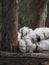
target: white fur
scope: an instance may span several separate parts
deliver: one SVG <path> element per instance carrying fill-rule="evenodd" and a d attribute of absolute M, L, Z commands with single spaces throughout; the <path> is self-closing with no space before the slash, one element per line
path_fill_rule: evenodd
<path fill-rule="evenodd" d="M 40 38 L 41 40 L 49 38 L 49 28 L 45 27 L 46 28 L 37 28 L 34 30 L 37 35 L 41 37 Z"/>
<path fill-rule="evenodd" d="M 36 46 L 36 45 L 31 42 L 31 40 L 27 39 L 25 40 L 26 44 L 26 52 L 33 52 L 35 50 Z"/>
<path fill-rule="evenodd" d="M 45 36 L 45 38 L 49 38 L 49 28 L 45 28 L 43 29 Z"/>
<path fill-rule="evenodd" d="M 49 50 L 49 39 L 46 38 L 49 38 L 49 28 L 45 27 L 47 28 L 37 28 L 34 30 L 33 30 L 30 28 L 26 27 L 22 27 L 22 29 L 21 27 L 18 33 L 18 37 L 19 45 L 19 50 L 22 52 L 33 52 L 36 48 L 36 43 L 38 45 L 38 49 L 37 50 L 41 51 L 45 50 Z M 40 40 L 41 41 L 37 42 L 37 36 L 41 37 L 40 38 Z M 21 37 L 21 31 L 23 34 L 22 40 Z M 46 39 L 48 40 L 45 40 Z"/>
<path fill-rule="evenodd" d="M 26 45 L 24 40 L 19 40 L 19 50 L 22 52 L 26 52 Z"/>
<path fill-rule="evenodd" d="M 27 39 L 26 38 L 24 42 L 24 40 L 19 40 L 19 50 L 24 53 L 25 52 L 29 52 L 30 53 L 34 51 L 36 47 L 37 46 L 30 41 L 32 40 Z"/>
<path fill-rule="evenodd" d="M 34 30 L 37 36 L 40 37 L 40 41 L 41 40 L 45 39 L 43 32 L 44 34 L 43 29 L 44 28 L 37 28 Z"/>
<path fill-rule="evenodd" d="M 21 33 L 18 32 L 18 42 L 21 38 Z"/>
<path fill-rule="evenodd" d="M 23 27 L 21 28 L 20 28 L 19 32 L 21 33 L 22 31 L 24 37 L 28 32 L 29 28 L 27 27 Z"/>
<path fill-rule="evenodd" d="M 25 40 L 26 39 L 33 40 L 31 41 L 35 42 L 37 41 L 36 34 L 34 32 L 33 30 L 32 32 L 22 38 Z"/>
<path fill-rule="evenodd" d="M 49 50 L 49 38 L 48 40 L 44 40 L 40 41 L 37 45 L 38 45 L 38 50 L 40 51 Z"/>

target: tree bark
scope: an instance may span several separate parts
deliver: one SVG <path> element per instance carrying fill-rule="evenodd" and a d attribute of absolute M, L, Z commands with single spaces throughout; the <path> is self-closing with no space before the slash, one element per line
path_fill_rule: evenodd
<path fill-rule="evenodd" d="M 32 28 L 34 29 L 38 27 L 45 27 L 45 24 L 47 16 L 47 4 L 48 0 L 36 0 L 38 1 L 34 0 L 34 4 L 31 6 L 33 10 L 34 16 L 32 23 Z"/>
<path fill-rule="evenodd" d="M 2 5 L 2 28 L 3 32 L 2 33 L 2 50 L 5 51 L 16 51 L 17 45 L 17 39 L 18 25 L 18 0 L 3 0 Z"/>
<path fill-rule="evenodd" d="M 49 16 L 47 16 L 46 23 L 46 27 L 49 27 Z"/>
<path fill-rule="evenodd" d="M 49 7 L 48 9 L 48 13 L 46 21 L 46 27 L 49 27 Z M 49 0 L 48 2 L 48 8 L 49 6 Z"/>
<path fill-rule="evenodd" d="M 1 24 L 2 20 L 2 4 L 0 0 L 0 48 L 1 50 L 1 45 L 2 33 L 2 29 L 1 31 L 2 27 L 2 22 Z"/>

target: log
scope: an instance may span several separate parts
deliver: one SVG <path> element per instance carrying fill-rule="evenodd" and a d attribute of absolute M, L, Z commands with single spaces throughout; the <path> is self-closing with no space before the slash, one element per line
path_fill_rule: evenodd
<path fill-rule="evenodd" d="M 0 56 L 3 57 L 8 57 L 6 58 L 11 57 L 15 58 L 13 57 L 18 58 L 24 57 L 25 59 L 25 57 L 30 58 L 30 57 L 33 58 L 44 58 L 49 59 L 49 54 L 47 53 L 39 52 L 41 53 L 14 53 L 10 52 L 0 51 Z"/>
<path fill-rule="evenodd" d="M 0 51 L 0 65 L 49 65 L 49 54 L 43 53 L 16 53 L 6 52 Z"/>

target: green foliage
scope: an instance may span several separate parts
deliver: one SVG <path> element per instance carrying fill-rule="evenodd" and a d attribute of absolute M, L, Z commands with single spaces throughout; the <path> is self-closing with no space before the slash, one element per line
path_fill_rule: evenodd
<path fill-rule="evenodd" d="M 31 27 L 30 23 L 32 23 L 33 14 L 30 9 L 29 5 L 24 2 L 24 0 L 19 0 L 19 23 L 18 27 L 20 28 L 24 26 L 30 26 Z"/>
<path fill-rule="evenodd" d="M 0 0 L 0 4 L 2 1 L 3 0 Z"/>
<path fill-rule="evenodd" d="M 27 4 L 23 1 L 25 0 L 19 0 L 19 16 L 18 20 L 19 18 L 18 22 L 19 20 L 18 24 L 19 22 L 18 28 L 20 28 L 24 26 L 28 26 L 31 27 L 33 19 L 33 13 L 30 8 L 29 4 Z M 1 21 L 1 10 L 2 8 L 1 4 L 2 0 L 0 0 L 0 23 Z M 48 17 L 49 15 L 49 2 L 48 4 Z M 32 1 L 31 4 L 33 3 L 33 0 L 29 0 Z"/>

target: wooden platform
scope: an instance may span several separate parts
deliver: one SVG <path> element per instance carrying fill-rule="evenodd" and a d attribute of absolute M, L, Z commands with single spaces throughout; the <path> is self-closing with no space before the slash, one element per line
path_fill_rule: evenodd
<path fill-rule="evenodd" d="M 47 50 L 47 52 L 35 53 L 12 53 L 0 51 L 0 65 L 49 65 L 49 54 Z"/>

